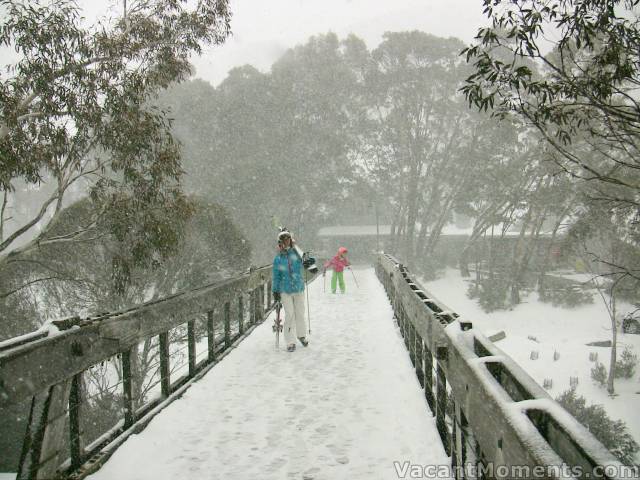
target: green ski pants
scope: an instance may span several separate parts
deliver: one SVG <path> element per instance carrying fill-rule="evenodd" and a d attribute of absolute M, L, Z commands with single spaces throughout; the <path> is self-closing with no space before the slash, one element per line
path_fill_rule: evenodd
<path fill-rule="evenodd" d="M 344 281 L 343 272 L 339 272 L 333 271 L 332 277 L 331 280 L 331 287 L 332 293 L 336 293 L 336 283 L 338 283 L 340 288 L 341 293 L 345 293 L 345 285 Z"/>

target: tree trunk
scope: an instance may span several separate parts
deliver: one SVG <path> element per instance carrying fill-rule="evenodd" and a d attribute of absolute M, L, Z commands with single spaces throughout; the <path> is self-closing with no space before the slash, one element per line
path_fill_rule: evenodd
<path fill-rule="evenodd" d="M 418 198 L 418 191 L 420 168 L 420 162 L 414 161 L 412 164 L 411 173 L 408 184 L 406 225 L 405 244 L 405 262 L 409 265 L 413 265 L 415 258 L 415 226 L 417 218 Z"/>
<path fill-rule="evenodd" d="M 551 254 L 558 230 L 570 208 L 566 207 L 558 218 L 554 226 L 548 247 L 547 248 L 543 259 L 538 277 L 538 294 L 540 299 L 544 300 L 546 297 L 546 291 L 545 276 L 550 264 Z"/>
<path fill-rule="evenodd" d="M 448 196 L 442 206 L 441 211 L 431 231 L 424 249 L 423 254 L 428 255 L 433 255 L 436 247 L 441 236 L 442 231 L 445 225 L 454 200 L 458 192 L 454 189 Z"/>
<path fill-rule="evenodd" d="M 531 258 L 538 244 L 543 223 L 546 218 L 549 210 L 545 207 L 530 224 L 533 224 L 530 233 L 528 241 L 525 242 L 523 250 L 515 275 L 515 284 L 519 287 L 524 283 L 525 275 L 529 269 Z"/>
<path fill-rule="evenodd" d="M 509 205 L 505 202 L 498 204 L 491 204 L 486 206 L 476 219 L 472 232 L 459 257 L 459 266 L 462 277 L 470 277 L 468 266 L 469 261 L 468 257 L 470 248 L 486 231 L 491 225 L 492 227 L 493 216 L 502 209 Z"/>
<path fill-rule="evenodd" d="M 615 384 L 614 386 L 616 364 L 617 360 L 617 327 L 616 318 L 617 314 L 616 309 L 616 299 L 614 290 L 616 285 L 615 281 L 610 291 L 611 308 L 610 312 L 612 332 L 612 340 L 610 360 L 610 365 L 607 383 L 607 390 L 610 396 L 615 394 Z"/>
<path fill-rule="evenodd" d="M 521 275 L 519 271 L 520 260 L 524 257 L 525 241 L 526 232 L 531 222 L 532 210 L 533 207 L 530 206 L 527 211 L 523 220 L 523 224 L 520 231 L 516 245 L 515 244 L 509 275 L 511 282 L 510 290 L 511 294 L 511 304 L 515 305 L 520 303 L 520 287 Z"/>

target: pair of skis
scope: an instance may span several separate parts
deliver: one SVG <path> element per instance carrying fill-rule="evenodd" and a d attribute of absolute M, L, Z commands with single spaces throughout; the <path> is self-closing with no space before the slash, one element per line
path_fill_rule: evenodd
<path fill-rule="evenodd" d="M 275 344 L 276 348 L 279 348 L 279 338 L 280 334 L 283 330 L 283 322 L 281 316 L 282 305 L 280 301 L 275 303 L 276 316 L 272 328 L 275 333 Z"/>

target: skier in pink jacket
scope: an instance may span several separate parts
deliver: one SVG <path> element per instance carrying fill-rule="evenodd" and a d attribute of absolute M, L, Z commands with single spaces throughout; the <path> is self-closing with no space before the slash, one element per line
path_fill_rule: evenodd
<path fill-rule="evenodd" d="M 345 285 L 343 275 L 344 268 L 350 266 L 350 263 L 345 255 L 349 251 L 344 247 L 339 247 L 338 252 L 331 260 L 325 262 L 324 266 L 323 275 L 325 275 L 327 268 L 331 268 L 333 271 L 331 282 L 331 287 L 332 293 L 336 293 L 336 285 L 338 282 L 341 293 L 345 294 Z"/>

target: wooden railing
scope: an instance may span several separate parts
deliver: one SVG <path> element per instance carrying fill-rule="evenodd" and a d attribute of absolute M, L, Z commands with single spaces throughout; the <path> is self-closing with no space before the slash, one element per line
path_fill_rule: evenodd
<path fill-rule="evenodd" d="M 376 266 L 377 275 L 387 292 L 417 376 L 431 411 L 446 452 L 450 456 L 455 478 L 536 478 L 545 479 L 588 478 L 634 478 L 632 468 L 621 465 L 595 437 L 558 404 L 525 372 L 513 360 L 473 327 L 472 322 L 462 318 L 425 290 L 399 261 L 388 255 L 379 255 Z"/>
<path fill-rule="evenodd" d="M 60 331 L 53 333 L 43 331 L 0 343 L 0 411 L 30 399 L 29 418 L 18 469 L 18 479 L 80 478 L 97 469 L 130 434 L 140 431 L 162 408 L 181 395 L 195 379 L 199 378 L 258 324 L 262 322 L 271 305 L 271 266 L 264 266 L 234 278 L 144 304 L 126 311 L 82 319 L 76 317 L 55 323 Z M 110 428 L 94 439 L 84 439 L 83 426 L 92 420 L 84 417 L 83 398 L 89 394 L 84 386 L 83 375 L 96 366 L 106 362 L 117 366 L 116 376 L 117 398 L 122 403 L 117 410 L 119 417 Z M 134 398 L 134 381 L 133 367 L 138 359 L 141 342 L 156 344 L 158 361 L 156 367 L 159 391 L 155 398 Z M 173 360 L 178 357 L 185 358 L 184 372 L 179 375 Z M 206 331 L 206 349 L 197 354 L 197 335 L 202 335 L 203 343 Z"/>

